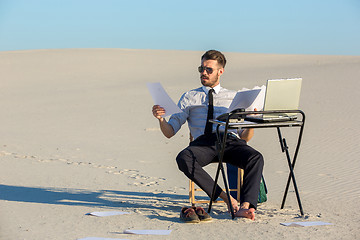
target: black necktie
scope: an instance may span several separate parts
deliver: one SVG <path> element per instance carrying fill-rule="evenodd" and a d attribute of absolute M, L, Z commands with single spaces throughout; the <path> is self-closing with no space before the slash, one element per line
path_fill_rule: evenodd
<path fill-rule="evenodd" d="M 214 89 L 210 89 L 208 93 L 208 100 L 209 98 L 208 109 L 207 119 L 206 123 L 205 130 L 204 134 L 206 135 L 210 135 L 212 132 L 212 123 L 208 121 L 211 119 L 213 119 L 213 114 L 214 110 L 213 105 L 213 95 Z"/>

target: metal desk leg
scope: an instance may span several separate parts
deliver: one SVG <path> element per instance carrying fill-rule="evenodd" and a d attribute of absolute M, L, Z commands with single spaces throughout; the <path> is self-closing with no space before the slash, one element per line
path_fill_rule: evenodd
<path fill-rule="evenodd" d="M 299 207 L 301 215 L 303 216 L 304 215 L 302 206 L 301 202 L 300 197 L 297 186 L 294 173 L 293 170 L 293 166 L 292 166 L 289 153 L 285 138 L 284 137 L 283 141 L 287 158 L 291 176 L 295 191 Z"/>
<path fill-rule="evenodd" d="M 294 160 L 291 164 L 291 160 L 290 156 L 286 142 L 285 138 L 282 138 L 281 132 L 279 127 L 277 127 L 278 134 L 282 151 L 286 153 L 286 156 L 288 163 L 290 171 L 287 183 L 285 190 L 283 199 L 281 207 L 281 209 L 283 209 L 285 204 L 286 198 L 288 191 L 291 179 L 292 179 L 297 198 L 298 203 L 301 215 L 303 216 L 304 215 L 301 202 L 300 197 L 297 186 L 294 173 L 293 170 L 295 163 L 296 158 L 299 147 L 299 142 L 298 144 L 294 158 Z"/>
<path fill-rule="evenodd" d="M 294 169 L 297 158 L 301 143 L 304 126 L 305 116 L 302 112 L 303 116 L 303 125 L 301 126 L 296 147 L 293 159 L 291 166 L 292 169 Z M 281 206 L 281 209 L 283 209 L 285 204 L 286 199 L 289 188 L 290 182 L 292 178 L 292 175 L 290 171 L 288 178 Z M 282 152 L 284 152 L 286 151 L 288 147 L 284 147 L 284 145 L 279 127 L 277 127 Z M 304 215 L 303 212 L 300 200 L 300 198 L 299 197 L 298 202 L 301 214 L 302 215 Z"/>
<path fill-rule="evenodd" d="M 217 170 L 215 180 L 211 197 L 209 205 L 208 212 L 209 213 L 211 212 L 212 202 L 216 200 L 215 197 L 216 188 L 220 172 L 220 170 L 223 177 L 223 179 L 226 191 L 227 196 L 229 203 L 230 209 L 232 216 L 232 220 L 233 218 L 234 220 L 235 216 L 234 210 L 231 203 L 230 193 L 227 182 L 223 166 L 223 158 L 226 144 L 227 136 L 227 126 L 225 129 L 224 136 L 222 142 L 220 142 L 219 132 L 219 128 L 217 128 L 217 132 L 218 140 L 217 146 L 219 149 L 219 161 Z"/>

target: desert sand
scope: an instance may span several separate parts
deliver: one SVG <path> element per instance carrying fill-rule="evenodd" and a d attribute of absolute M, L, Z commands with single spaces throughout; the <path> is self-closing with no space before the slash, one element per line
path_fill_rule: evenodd
<path fill-rule="evenodd" d="M 153 102 L 146 86 L 146 82 L 160 82 L 176 103 L 183 92 L 201 86 L 197 69 L 203 52 L 193 51 L 130 50 L 122 49 L 62 49 L 0 52 L 0 239 L 56 239 L 67 240 L 96 237 L 128 239 L 360 239 L 360 187 L 359 102 L 360 56 L 337 56 L 225 53 L 228 61 L 221 83 L 223 87 L 236 90 L 265 84 L 267 79 L 303 77 L 300 107 L 307 115 L 302 145 L 295 169 L 305 215 L 300 216 L 292 184 L 284 210 L 279 208 L 288 175 L 286 159 L 279 147 L 276 130 L 272 129 L 258 129 L 249 144 L 264 154 L 265 160 L 264 174 L 269 192 L 267 202 L 260 205 L 256 213 L 255 221 L 240 219 L 232 220 L 224 204 L 214 204 L 212 214 L 213 222 L 188 225 L 179 221 L 180 208 L 188 205 L 188 180 L 177 168 L 175 158 L 178 152 L 188 144 L 188 129 L 185 124 L 175 137 L 168 139 L 161 134 L 157 120 L 152 116 L 151 109 Z M 169 236 L 129 235 L 122 233 L 127 229 L 173 230 Z M 327 226 L 295 227 L 284 227 L 280 222 L 321 221 L 331 223 Z M 85 214 L 95 211 L 125 211 L 131 214 L 106 217 L 93 217 Z M 283 131 L 290 145 L 290 152 L 294 150 L 297 129 L 290 128 Z M 208 169 L 213 173 L 216 167 L 212 165 Z"/>

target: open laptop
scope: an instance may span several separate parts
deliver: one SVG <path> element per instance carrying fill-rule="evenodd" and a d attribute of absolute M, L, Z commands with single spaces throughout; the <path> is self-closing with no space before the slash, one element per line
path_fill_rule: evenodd
<path fill-rule="evenodd" d="M 300 95 L 302 82 L 302 78 L 293 78 L 291 79 L 275 79 L 267 80 L 267 85 L 265 94 L 264 107 L 264 111 L 275 110 L 297 110 L 299 106 Z M 246 120 L 256 122 L 267 122 L 290 121 L 296 119 L 296 113 L 290 113 L 286 114 L 263 114 L 248 116 L 244 119 Z"/>

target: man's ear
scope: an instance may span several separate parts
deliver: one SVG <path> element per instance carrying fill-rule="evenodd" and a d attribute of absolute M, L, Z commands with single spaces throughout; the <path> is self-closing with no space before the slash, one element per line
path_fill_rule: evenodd
<path fill-rule="evenodd" d="M 218 70 L 219 76 L 223 74 L 224 72 L 224 68 L 221 68 Z"/>

